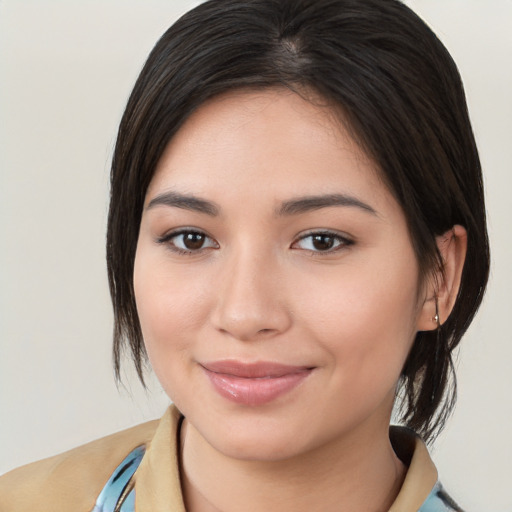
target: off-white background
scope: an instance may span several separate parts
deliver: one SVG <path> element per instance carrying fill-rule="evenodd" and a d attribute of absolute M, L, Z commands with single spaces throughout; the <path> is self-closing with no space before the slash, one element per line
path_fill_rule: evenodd
<path fill-rule="evenodd" d="M 153 382 L 150 394 L 143 392 L 130 370 L 126 371 L 125 386 L 117 389 L 112 376 L 110 353 L 111 314 L 104 261 L 104 237 L 108 190 L 108 169 L 118 121 L 135 77 L 154 42 L 178 15 L 199 2 L 188 0 L 96 0 L 0 0 L 0 216 L 0 473 L 28 461 L 44 457 L 161 414 L 168 400 Z M 492 276 L 486 301 L 463 343 L 459 359 L 459 402 L 454 416 L 432 453 L 447 489 L 469 510 L 512 511 L 512 336 L 510 326 L 512 318 L 512 98 L 512 0 L 412 0 L 408 3 L 427 20 L 451 51 L 463 75 L 486 178 L 490 233 L 493 250 Z"/>

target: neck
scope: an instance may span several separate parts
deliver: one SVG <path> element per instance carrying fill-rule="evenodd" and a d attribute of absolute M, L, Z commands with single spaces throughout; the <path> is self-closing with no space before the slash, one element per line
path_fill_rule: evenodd
<path fill-rule="evenodd" d="M 226 456 L 218 451 L 207 442 L 196 429 L 185 421 L 182 427 L 181 444 L 182 485 L 187 512 L 270 512 L 288 510 L 299 512 L 315 510 L 326 512 L 340 512 L 357 510 L 361 512 L 383 512 L 389 510 L 399 491 L 405 475 L 405 468 L 392 449 L 388 433 L 388 427 L 376 429 L 369 425 L 321 447 L 289 459 L 274 461 L 241 460 Z"/>

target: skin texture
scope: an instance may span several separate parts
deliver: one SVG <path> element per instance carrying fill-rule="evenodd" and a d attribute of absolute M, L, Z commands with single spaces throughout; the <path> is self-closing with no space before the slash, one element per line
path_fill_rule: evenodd
<path fill-rule="evenodd" d="M 370 511 L 387 510 L 397 495 L 405 470 L 390 446 L 388 428 L 398 378 L 417 330 L 435 329 L 433 287 L 419 282 L 419 272 L 403 211 L 378 176 L 376 165 L 361 151 L 328 109 L 285 90 L 235 92 L 213 99 L 193 114 L 166 148 L 148 190 L 142 219 L 135 263 L 134 282 L 138 312 L 150 361 L 165 391 L 186 417 L 181 437 L 183 482 L 187 511 L 351 510 Z M 245 405 L 229 401 L 215 390 L 201 365 L 222 359 L 251 363 L 264 361 L 313 368 L 295 388 L 262 405 Z M 450 309 L 464 256 L 464 231 L 457 227 L 439 242 L 449 268 L 444 280 L 437 279 L 442 319 Z M 351 204 L 278 214 L 284 202 L 307 196 L 326 196 L 334 193 L 356 199 L 371 209 Z M 215 204 L 216 215 L 192 210 L 187 205 L 169 206 L 156 198 L 168 193 L 192 195 Z M 206 235 L 191 252 L 183 253 L 183 235 L 172 235 L 183 228 Z M 332 249 L 313 244 L 311 233 L 331 233 Z"/>

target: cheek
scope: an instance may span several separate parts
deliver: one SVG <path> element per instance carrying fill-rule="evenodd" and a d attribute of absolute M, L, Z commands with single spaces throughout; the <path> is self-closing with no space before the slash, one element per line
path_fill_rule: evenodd
<path fill-rule="evenodd" d="M 360 266 L 341 267 L 338 274 L 307 276 L 299 285 L 300 289 L 308 291 L 308 296 L 303 295 L 298 316 L 307 319 L 307 328 L 331 357 L 339 377 L 369 383 L 386 382 L 391 385 L 398 378 L 416 333 L 417 303 L 417 270 L 414 255 L 405 258 L 362 262 Z"/>
<path fill-rule="evenodd" d="M 187 339 L 190 332 L 200 329 L 207 316 L 208 303 L 207 289 L 202 283 L 187 274 L 187 269 L 175 269 L 171 272 L 165 259 L 141 248 L 137 252 L 134 269 L 134 286 L 137 309 L 146 348 L 150 361 L 158 376 L 159 372 L 159 367 L 171 364 L 177 360 L 172 356 L 186 351 L 188 347 Z"/>

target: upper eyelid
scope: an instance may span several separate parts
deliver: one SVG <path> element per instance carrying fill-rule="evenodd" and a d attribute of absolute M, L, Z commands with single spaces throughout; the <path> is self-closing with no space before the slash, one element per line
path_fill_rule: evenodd
<path fill-rule="evenodd" d="M 307 236 L 322 235 L 327 235 L 338 238 L 344 240 L 348 242 L 354 242 L 354 237 L 346 233 L 328 229 L 313 229 L 305 232 L 301 232 L 296 238 L 295 241 L 296 241 L 309 237 Z"/>
<path fill-rule="evenodd" d="M 313 229 L 300 232 L 295 238 L 297 240 L 309 236 L 323 234 L 334 236 L 341 238 L 351 239 L 354 238 L 345 233 L 330 229 L 324 228 L 325 229 L 320 228 L 318 229 Z M 160 238 L 171 236 L 175 236 L 184 233 L 198 233 L 203 234 L 213 239 L 214 237 L 209 234 L 208 232 L 203 229 L 189 226 L 183 226 L 185 227 L 174 228 L 170 230 L 165 233 Z"/>
<path fill-rule="evenodd" d="M 168 240 L 176 236 L 187 233 L 196 233 L 204 235 L 210 239 L 215 240 L 216 239 L 206 231 L 202 229 L 193 227 L 189 227 L 185 226 L 186 227 L 175 228 L 170 230 L 166 232 L 162 235 L 157 237 L 157 240 L 160 241 Z"/>

